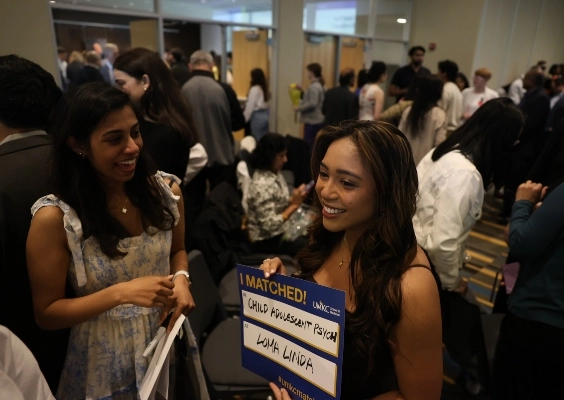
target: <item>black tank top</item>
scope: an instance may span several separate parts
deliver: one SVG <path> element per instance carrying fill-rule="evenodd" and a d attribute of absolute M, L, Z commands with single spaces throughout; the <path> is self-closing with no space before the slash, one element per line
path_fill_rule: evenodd
<path fill-rule="evenodd" d="M 398 385 L 390 347 L 386 340 L 382 338 L 380 343 L 377 344 L 371 371 L 368 371 L 369 361 L 365 354 L 361 353 L 357 346 L 357 335 L 347 329 L 347 320 L 353 315 L 347 311 L 345 313 L 345 328 L 343 358 L 341 393 L 341 400 L 353 400 L 370 399 L 376 396 L 398 389 Z M 314 283 L 317 283 L 313 277 L 308 277 L 296 275 L 296 277 L 304 279 Z M 411 267 L 421 267 L 429 269 L 429 267 L 419 264 L 409 266 Z"/>

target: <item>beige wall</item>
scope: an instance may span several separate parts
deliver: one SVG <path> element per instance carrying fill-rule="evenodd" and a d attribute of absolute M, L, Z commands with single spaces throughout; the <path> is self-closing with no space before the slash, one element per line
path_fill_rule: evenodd
<path fill-rule="evenodd" d="M 18 0 L 16 1 L 0 1 L 0 55 L 16 54 L 35 62 L 53 75 L 58 83 L 60 82 L 56 58 L 56 49 L 49 7 L 47 1 L 27 0 Z"/>
<path fill-rule="evenodd" d="M 276 118 L 271 126 L 277 133 L 299 136 L 300 126 L 295 120 L 295 113 L 288 92 L 288 88 L 291 83 L 300 83 L 302 75 L 302 63 L 304 55 L 304 37 L 302 29 L 303 9 L 303 0 L 293 0 L 291 1 L 279 1 L 278 19 L 278 27 L 273 48 L 274 54 L 274 59 L 272 64 L 273 72 L 277 78 L 273 87 L 274 100 L 272 104 Z"/>
<path fill-rule="evenodd" d="M 564 10 L 562 0 L 474 0 L 455 4 L 450 0 L 414 0 L 410 41 L 410 45 L 420 44 L 427 48 L 432 41 L 438 45 L 436 51 L 427 51 L 425 65 L 434 72 L 437 68 L 437 62 L 444 59 L 450 59 L 456 62 L 461 70 L 471 79 L 474 70 L 481 67 L 489 68 L 493 74 L 489 86 L 493 88 L 497 88 L 513 80 L 539 60 L 544 59 L 550 64 L 564 62 L 564 45 L 561 39 L 564 32 Z"/>
<path fill-rule="evenodd" d="M 412 22 L 410 36 L 410 45 L 421 45 L 428 49 L 429 43 L 436 43 L 436 50 L 426 52 L 425 64 L 432 72 L 436 72 L 438 62 L 445 59 L 456 61 L 462 71 L 469 71 L 472 67 L 483 6 L 486 0 L 472 0 L 461 2 L 449 0 L 414 0 L 412 16 Z"/>
<path fill-rule="evenodd" d="M 548 64 L 564 62 L 564 45 L 561 39 L 564 32 L 564 26 L 561 22 L 564 18 L 564 8 L 561 0 L 488 0 L 485 5 L 480 35 L 477 42 L 475 59 L 473 66 L 473 70 L 482 66 L 491 69 L 493 74 L 489 87 L 496 88 L 513 80 L 541 59 L 546 60 Z"/>

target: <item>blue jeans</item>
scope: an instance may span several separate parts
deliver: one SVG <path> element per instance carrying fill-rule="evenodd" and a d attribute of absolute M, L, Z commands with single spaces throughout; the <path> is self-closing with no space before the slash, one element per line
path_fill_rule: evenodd
<path fill-rule="evenodd" d="M 268 132 L 269 128 L 269 109 L 263 109 L 261 110 L 257 110 L 252 113 L 250 120 L 250 128 L 252 136 L 258 141 Z"/>
<path fill-rule="evenodd" d="M 317 124 L 311 124 L 305 123 L 304 126 L 304 140 L 308 145 L 311 151 L 312 149 L 313 151 L 313 147 L 315 140 L 316 136 L 319 130 L 323 127 L 323 123 Z"/>

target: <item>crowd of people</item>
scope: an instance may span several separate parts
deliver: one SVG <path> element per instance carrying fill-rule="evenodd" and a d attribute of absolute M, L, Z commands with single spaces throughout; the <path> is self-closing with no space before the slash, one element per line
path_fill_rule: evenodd
<path fill-rule="evenodd" d="M 263 70 L 252 69 L 246 105 L 242 108 L 231 85 L 218 79 L 214 55 L 200 49 L 187 58 L 176 48 L 165 57 L 141 47 L 120 54 L 116 45 L 107 44 L 84 55 L 73 51 L 67 65 L 65 49 L 59 47 L 59 64 L 64 94 L 52 76 L 35 63 L 14 55 L 0 56 L 0 255 L 3 277 L 0 283 L 3 304 L 19 303 L 1 310 L 0 323 L 9 329 L 2 336 L 19 348 L 10 330 L 29 348 L 39 367 L 27 355 L 21 367 L 40 377 L 33 387 L 23 388 L 20 379 L 0 370 L 0 379 L 13 394 L 33 390 L 37 398 L 73 399 L 82 398 L 136 399 L 150 359 L 142 354 L 170 311 L 167 329 L 196 306 L 192 297 L 187 252 L 195 248 L 192 229 L 212 191 L 224 185 L 238 186 L 236 168 L 241 159 L 232 133 L 248 125 L 255 144 L 246 160 L 250 180 L 244 194 L 246 240 L 254 252 L 296 257 L 299 278 L 346 292 L 342 399 L 391 398 L 440 399 L 443 370 L 443 345 L 461 369 L 460 380 L 469 392 L 487 391 L 495 399 L 559 398 L 559 374 L 564 371 L 559 355 L 564 347 L 564 299 L 562 266 L 564 218 L 560 216 L 564 161 L 564 83 L 559 66 L 551 68 L 548 80 L 540 62 L 500 93 L 486 86 L 493 73 L 484 67 L 475 70 L 471 85 L 453 60 L 439 61 L 436 75 L 423 66 L 425 49 L 418 45 L 409 50 L 410 63 L 393 73 L 387 92 L 397 103 L 385 109 L 387 65 L 378 61 L 357 75 L 360 81 L 354 93 L 355 71 L 347 67 L 341 72 L 338 86 L 326 91 L 320 63 L 306 65 L 309 85 L 295 109 L 304 125 L 303 140 L 268 132 L 270 90 Z M 476 334 L 459 321 L 479 325 L 480 312 L 461 273 L 468 234 L 481 215 L 485 192 L 490 188 L 504 198 L 504 216 L 508 218 L 509 257 L 521 263 L 519 277 L 509 300 L 495 355 L 492 386 L 474 373 Z M 290 241 L 284 239 L 284 226 L 305 200 L 321 213 L 306 235 Z M 311 175 L 289 188 L 282 168 L 300 163 L 311 164 Z M 280 258 L 272 256 L 260 265 L 266 277 L 287 271 Z M 288 392 L 270 384 L 277 399 L 290 399 Z M 295 152 L 295 139 L 312 152 Z"/>

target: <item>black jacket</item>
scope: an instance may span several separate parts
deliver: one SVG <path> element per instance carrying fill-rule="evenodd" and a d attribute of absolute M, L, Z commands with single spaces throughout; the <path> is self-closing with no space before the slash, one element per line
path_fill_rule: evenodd
<path fill-rule="evenodd" d="M 76 84 L 79 85 L 86 83 L 95 82 L 105 82 L 104 78 L 99 69 L 89 65 L 85 65 L 83 68 L 78 71 L 76 79 Z"/>
<path fill-rule="evenodd" d="M 543 88 L 538 88 L 527 92 L 523 98 L 519 106 L 525 118 L 525 123 L 519 141 L 518 147 L 522 148 L 517 152 L 524 158 L 530 158 L 534 159 L 539 155 L 542 150 L 543 140 L 543 134 L 545 125 L 550 112 L 550 101 Z"/>
<path fill-rule="evenodd" d="M 171 68 L 170 70 L 172 74 L 178 83 L 180 88 L 187 81 L 188 81 L 191 75 L 189 68 L 185 65 L 181 63 L 175 63 Z"/>
<path fill-rule="evenodd" d="M 40 329 L 35 322 L 25 253 L 26 241 L 31 220 L 31 207 L 41 197 L 50 193 L 47 183 L 46 175 L 49 156 L 52 146 L 51 136 L 41 135 L 21 138 L 0 145 L 0 318 L 0 324 L 6 326 L 28 346 L 37 360 L 42 372 L 54 393 L 56 390 L 66 354 L 69 330 L 47 331 Z"/>

